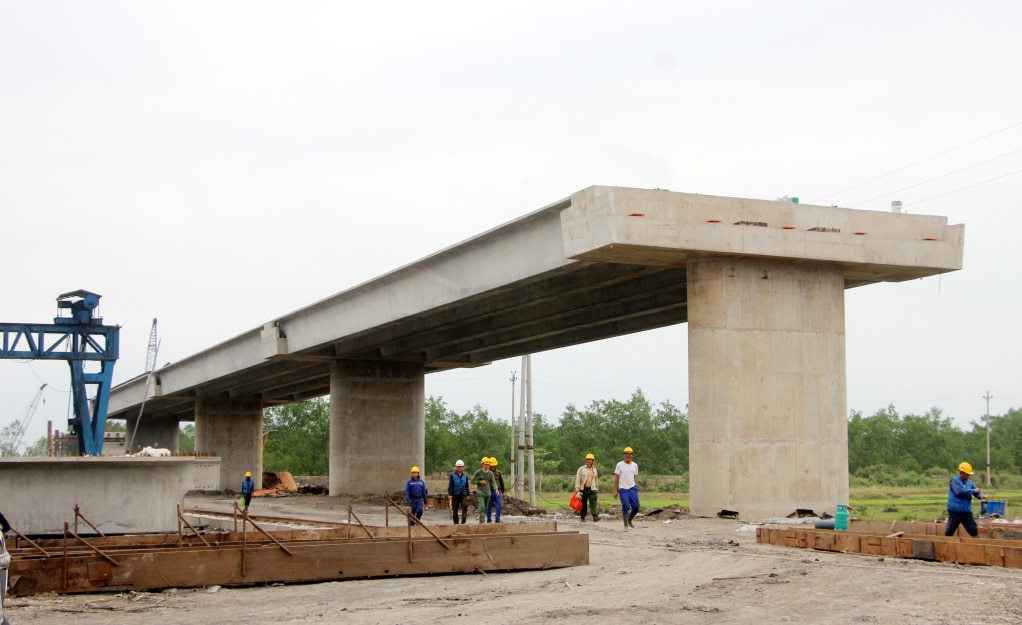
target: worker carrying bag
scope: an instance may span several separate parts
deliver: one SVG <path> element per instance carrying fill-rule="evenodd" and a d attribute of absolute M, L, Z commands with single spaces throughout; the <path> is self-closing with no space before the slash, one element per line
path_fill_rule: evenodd
<path fill-rule="evenodd" d="M 581 511 L 582 505 L 581 493 L 576 491 L 571 498 L 570 503 L 570 507 L 577 512 Z"/>

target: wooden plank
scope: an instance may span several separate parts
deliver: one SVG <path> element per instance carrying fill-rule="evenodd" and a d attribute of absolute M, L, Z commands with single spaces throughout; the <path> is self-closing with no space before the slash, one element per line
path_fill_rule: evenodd
<path fill-rule="evenodd" d="M 500 535 L 557 532 L 556 521 L 531 522 L 472 525 L 439 525 L 430 527 L 436 534 L 443 538 L 462 535 Z M 179 542 L 178 534 L 142 534 L 101 537 L 88 537 L 89 543 L 105 550 L 115 550 L 120 547 L 136 548 L 142 546 L 177 546 Z M 348 539 L 347 524 L 340 527 L 322 527 L 269 531 L 271 535 L 279 541 Z M 375 538 L 407 538 L 407 525 L 386 527 L 367 526 Z M 204 539 L 215 545 L 242 541 L 242 532 L 216 532 L 203 532 Z M 43 548 L 58 551 L 63 549 L 63 540 L 59 538 L 38 540 L 38 544 Z M 184 534 L 182 543 L 186 545 L 203 544 L 199 538 L 190 534 Z M 413 537 L 429 537 L 428 533 L 420 528 L 413 528 Z M 251 528 L 247 535 L 250 542 L 263 540 Z M 11 548 L 12 552 L 28 555 L 32 552 L 27 548 Z M 365 538 L 365 534 L 360 529 L 351 535 L 353 539 Z"/>
<path fill-rule="evenodd" d="M 886 534 L 890 527 L 890 523 L 884 523 L 883 534 L 878 534 L 848 531 L 762 527 L 757 529 L 757 542 L 782 546 L 805 546 L 820 550 L 887 557 L 914 558 L 977 565 L 1022 568 L 1022 540 L 1005 540 L 924 534 L 920 535 Z"/>
<path fill-rule="evenodd" d="M 911 546 L 911 557 L 919 559 L 930 560 L 934 560 L 937 558 L 933 541 L 925 540 L 910 540 Z"/>
<path fill-rule="evenodd" d="M 18 557 L 12 562 L 11 573 L 20 577 L 11 594 L 23 595 L 51 592 L 75 593 L 130 589 L 149 590 L 160 588 L 342 580 L 390 576 L 540 569 L 585 565 L 589 562 L 588 535 L 575 532 L 532 533 L 452 536 L 449 550 L 432 537 L 411 539 L 411 559 L 408 540 L 387 539 L 381 540 L 360 539 L 296 541 L 287 544 L 293 555 L 289 555 L 270 543 L 222 544 L 213 548 L 202 546 L 125 548 L 117 551 L 118 566 L 112 566 L 95 553 L 70 554 L 67 559 L 67 588 L 62 587 L 64 558 Z"/>

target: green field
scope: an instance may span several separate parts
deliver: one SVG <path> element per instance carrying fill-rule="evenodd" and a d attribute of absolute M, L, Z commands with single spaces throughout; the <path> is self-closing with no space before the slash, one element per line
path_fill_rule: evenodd
<path fill-rule="evenodd" d="M 873 487 L 855 487 L 851 489 L 850 496 L 853 517 L 865 519 L 904 520 L 934 520 L 946 516 L 947 488 L 929 489 L 902 487 L 877 486 Z M 653 492 L 643 492 L 640 487 L 640 502 L 643 511 L 676 505 L 689 506 L 689 493 Z M 1022 516 L 1022 490 L 994 490 L 988 494 L 990 501 L 1005 501 L 1006 516 L 1010 518 Z M 570 510 L 569 505 L 570 492 L 537 493 L 537 505 L 550 510 Z M 607 492 L 600 492 L 599 501 L 601 508 L 619 503 Z M 980 503 L 977 499 L 974 503 L 974 511 L 979 515 Z"/>

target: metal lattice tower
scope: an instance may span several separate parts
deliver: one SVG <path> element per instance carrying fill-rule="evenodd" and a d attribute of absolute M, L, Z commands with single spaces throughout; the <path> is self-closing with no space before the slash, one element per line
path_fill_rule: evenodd
<path fill-rule="evenodd" d="M 153 372 L 155 368 L 157 353 L 157 318 L 153 318 L 151 331 L 148 343 L 146 365 L 145 372 L 149 373 Z"/>

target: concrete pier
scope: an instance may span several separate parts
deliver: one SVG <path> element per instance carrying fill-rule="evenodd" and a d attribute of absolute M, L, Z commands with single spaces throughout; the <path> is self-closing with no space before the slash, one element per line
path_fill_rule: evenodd
<path fill-rule="evenodd" d="M 142 418 L 141 421 L 136 417 L 126 419 L 125 428 L 126 432 L 125 445 L 134 438 L 131 449 L 125 450 L 129 453 L 134 453 L 137 447 L 158 447 L 174 451 L 179 451 L 180 427 L 177 419 L 165 419 L 157 421 L 150 418 Z M 104 452 L 110 452 L 105 445 Z"/>
<path fill-rule="evenodd" d="M 689 260 L 689 332 L 690 508 L 695 514 L 708 515 L 724 509 L 739 511 L 745 519 L 759 519 L 779 514 L 777 502 L 786 502 L 780 512 L 801 508 L 825 511 L 848 499 L 843 273 L 837 265 L 801 265 L 776 260 L 718 257 Z"/>
<path fill-rule="evenodd" d="M 262 462 L 262 403 L 258 400 L 230 400 L 201 398 L 195 402 L 195 450 L 201 452 L 215 452 L 221 459 L 219 480 L 222 487 L 239 491 L 246 472 L 251 472 L 256 488 L 261 488 Z"/>
<path fill-rule="evenodd" d="M 419 465 L 423 473 L 431 470 L 422 464 L 425 453 L 425 390 L 424 371 L 421 364 L 378 361 L 341 361 L 332 363 L 330 373 L 330 441 L 329 490 L 332 495 L 347 494 L 357 495 L 378 494 L 404 487 L 411 467 Z"/>

